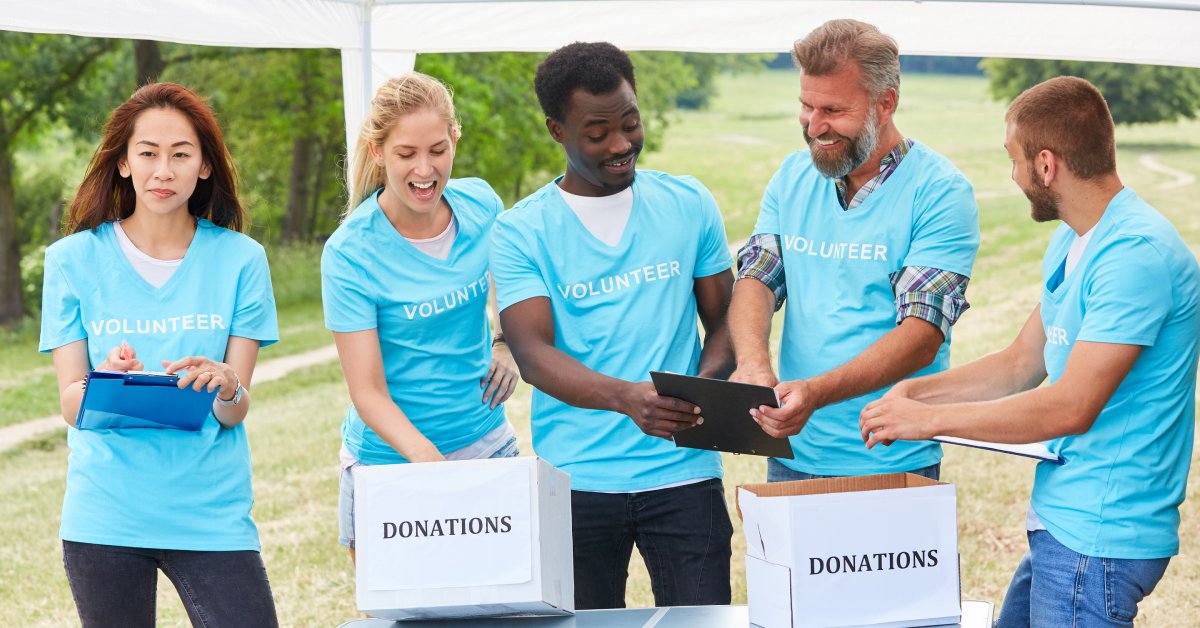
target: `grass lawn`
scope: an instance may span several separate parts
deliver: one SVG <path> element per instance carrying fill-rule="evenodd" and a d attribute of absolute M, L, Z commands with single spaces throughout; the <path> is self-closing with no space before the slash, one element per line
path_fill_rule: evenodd
<path fill-rule="evenodd" d="M 283 626 L 330 626 L 355 616 L 352 569 L 345 551 L 336 544 L 337 448 L 347 395 L 336 364 L 312 368 L 255 389 L 255 408 L 248 423 L 255 461 L 255 516 L 261 530 L 264 554 Z M 968 296 L 973 306 L 955 329 L 955 362 L 960 363 L 997 349 L 1011 339 L 1037 302 L 1040 257 L 1054 225 L 1038 225 L 1028 219 L 1028 204 L 1009 180 L 1009 164 L 1002 147 L 1004 106 L 987 99 L 985 82 L 979 78 L 905 76 L 898 124 L 901 131 L 950 156 L 973 182 L 980 201 L 983 243 Z M 709 185 L 723 209 L 731 242 L 746 237 L 752 228 L 761 191 L 782 157 L 800 145 L 796 76 L 789 71 L 721 78 L 721 94 L 710 111 L 681 113 L 668 131 L 663 152 L 645 156 L 641 166 L 697 176 Z M 0 456 L 0 583 L 0 625 L 69 626 L 77 621 L 61 567 L 57 530 L 67 452 L 61 432 Z M 1011 573 L 1025 549 L 1023 523 L 1034 467 L 1032 461 L 948 446 L 942 476 L 957 485 L 963 596 L 1000 602 Z M 1200 244 L 1200 186 L 1161 171 L 1157 165 L 1194 174 L 1200 161 L 1200 122 L 1119 129 L 1118 157 L 1124 181 L 1175 221 L 1189 243 Z M 1155 593 L 1143 603 L 1139 626 L 1193 626 L 1200 606 L 1200 481 L 1193 476 L 1183 509 L 1182 548 Z M 285 342 L 263 353 L 266 358 L 327 343 L 317 303 L 317 249 L 271 251 Z M 34 417 L 54 411 L 53 388 L 20 394 L 40 378 L 52 377 L 47 358 L 35 358 L 36 329 L 0 343 L 0 425 L 11 411 Z M 756 457 L 725 456 L 729 503 L 737 484 L 763 480 L 765 464 Z M 528 454 L 529 387 L 523 384 L 507 406 Z M 165 577 L 159 594 L 161 626 L 186 625 L 186 617 Z M 645 570 L 635 560 L 627 600 L 631 606 L 653 605 Z M 735 602 L 744 602 L 744 541 L 735 519 L 733 585 Z"/>

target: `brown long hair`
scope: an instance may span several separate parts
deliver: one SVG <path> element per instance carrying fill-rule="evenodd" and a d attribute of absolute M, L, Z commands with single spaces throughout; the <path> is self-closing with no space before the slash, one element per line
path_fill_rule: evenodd
<path fill-rule="evenodd" d="M 188 201 L 188 211 L 193 216 L 207 219 L 219 226 L 243 232 L 247 217 L 237 195 L 237 172 L 212 110 L 199 96 L 189 89 L 174 83 L 152 83 L 139 88 L 128 100 L 113 111 L 104 127 L 103 137 L 93 156 L 78 190 L 69 207 L 65 230 L 68 234 L 95 228 L 103 223 L 129 217 L 134 211 L 136 194 L 131 181 L 119 175 L 118 164 L 125 156 L 136 120 L 143 112 L 153 109 L 168 109 L 177 111 L 187 118 L 199 138 L 203 162 L 210 168 L 210 177 L 200 180 Z"/>

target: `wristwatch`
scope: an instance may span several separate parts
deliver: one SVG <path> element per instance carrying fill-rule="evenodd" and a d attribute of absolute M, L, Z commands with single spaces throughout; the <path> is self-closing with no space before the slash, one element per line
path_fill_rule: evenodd
<path fill-rule="evenodd" d="M 239 379 L 235 373 L 235 378 L 237 378 L 237 384 L 235 389 L 235 393 L 232 399 L 228 400 L 224 400 L 218 397 L 216 399 L 217 403 L 224 407 L 229 407 L 238 405 L 242 398 L 244 390 L 240 382 L 240 377 Z"/>

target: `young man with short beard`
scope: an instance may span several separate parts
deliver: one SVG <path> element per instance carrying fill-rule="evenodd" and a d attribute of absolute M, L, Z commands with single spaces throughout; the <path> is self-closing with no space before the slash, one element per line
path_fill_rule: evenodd
<path fill-rule="evenodd" d="M 739 254 L 738 278 L 729 317 L 738 368 L 731 379 L 775 387 L 783 405 L 778 409 L 763 407 L 750 412 L 769 435 L 791 437 L 795 460 L 769 459 L 768 481 L 909 471 L 937 479 L 942 451 L 936 443 L 911 443 L 885 450 L 865 451 L 859 438 L 858 415 L 864 404 L 882 395 L 882 388 L 906 377 L 941 371 L 949 366 L 950 329 L 967 306 L 965 292 L 979 243 L 977 209 L 971 185 L 949 161 L 923 144 L 902 136 L 893 119 L 899 99 L 899 57 L 896 43 L 873 26 L 853 20 L 833 20 L 796 42 L 792 54 L 801 71 L 800 122 L 810 149 L 789 155 L 767 186 L 753 235 Z M 772 314 L 787 301 L 777 379 L 768 346 Z"/>
<path fill-rule="evenodd" d="M 1030 199 L 1035 221 L 1061 220 L 1043 259 L 1041 300 L 1009 348 L 937 375 L 902 382 L 861 412 L 861 439 L 870 447 L 940 434 L 1005 443 L 1044 442 L 1064 463 L 1039 462 L 1026 519 L 1029 550 L 1017 568 L 998 619 L 1000 628 L 1035 626 L 1132 626 L 1139 602 L 1154 589 L 1179 547 L 1179 507 L 1185 496 L 1194 436 L 1198 340 L 1200 336 L 1200 270 L 1192 253 L 1172 224 L 1122 183 L 1116 171 L 1114 125 L 1103 95 L 1083 78 L 1059 77 L 1030 88 L 1014 100 L 1007 115 L 1006 149 L 1013 164 L 1012 179 Z"/>
<path fill-rule="evenodd" d="M 608 43 L 573 43 L 550 54 L 537 69 L 535 87 L 549 133 L 564 149 L 566 172 L 501 215 L 493 232 L 492 267 L 504 333 L 524 379 L 536 387 L 530 416 L 535 452 L 571 476 L 576 608 L 623 608 L 628 564 L 635 543 L 645 560 L 657 606 L 728 604 L 731 526 L 723 492 L 719 453 L 674 447 L 671 436 L 702 421 L 699 409 L 678 399 L 658 396 L 648 379 L 651 369 L 724 378 L 734 366 L 724 319 L 733 281 L 723 222 L 713 197 L 697 179 L 635 169 L 644 138 L 631 62 L 625 53 Z M 697 316 L 706 330 L 703 349 L 698 335 Z"/>

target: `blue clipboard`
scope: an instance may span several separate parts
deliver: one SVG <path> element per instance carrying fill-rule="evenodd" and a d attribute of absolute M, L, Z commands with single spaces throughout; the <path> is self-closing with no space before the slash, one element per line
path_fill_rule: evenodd
<path fill-rule="evenodd" d="M 178 389 L 179 376 L 163 373 L 130 372 L 95 370 L 88 374 L 85 392 L 76 421 L 77 428 L 83 430 L 134 428 L 200 430 L 211 411 L 216 392 L 194 391 L 191 387 Z"/>

